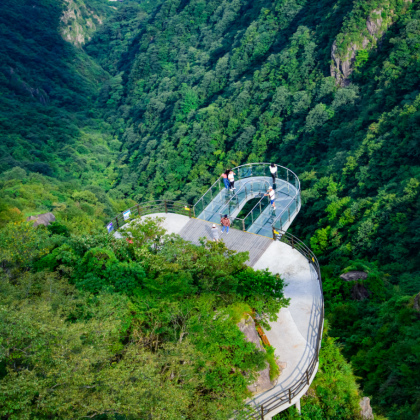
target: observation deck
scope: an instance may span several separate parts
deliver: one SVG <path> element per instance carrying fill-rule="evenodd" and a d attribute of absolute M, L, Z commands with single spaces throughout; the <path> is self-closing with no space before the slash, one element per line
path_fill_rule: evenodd
<path fill-rule="evenodd" d="M 268 237 L 272 237 L 273 229 L 286 231 L 298 213 L 301 207 L 300 194 L 300 183 L 298 177 L 290 170 L 278 164 L 274 183 L 270 171 L 270 163 L 256 163 L 243 165 L 232 169 L 235 174 L 235 190 L 231 191 L 225 187 L 220 177 L 194 205 L 193 209 L 195 218 L 218 223 L 223 215 L 227 214 L 231 222 L 231 227 Z M 275 193 L 275 211 L 271 206 L 269 197 L 264 195 L 271 185 Z"/>
<path fill-rule="evenodd" d="M 247 401 L 247 419 L 270 419 L 280 412 L 295 404 L 300 412 L 300 399 L 308 389 L 317 372 L 323 327 L 324 309 L 322 286 L 319 264 L 314 254 L 304 243 L 286 231 L 300 210 L 300 184 L 296 175 L 291 171 L 278 165 L 278 175 L 276 179 L 276 212 L 272 211 L 268 197 L 263 196 L 269 185 L 273 186 L 268 164 L 251 164 L 232 169 L 237 173 L 234 192 L 226 190 L 221 179 L 217 180 L 201 198 L 193 206 L 180 202 L 158 201 L 139 204 L 115 217 L 108 227 L 108 232 L 127 227 L 131 217 L 136 216 L 147 217 L 164 217 L 163 227 L 170 233 L 179 234 L 182 238 L 198 245 L 202 236 L 211 239 L 211 223 L 219 223 L 221 215 L 229 214 L 232 228 L 228 234 L 219 234 L 228 248 L 240 252 L 249 251 L 248 265 L 258 269 L 267 269 L 273 273 L 278 273 L 285 281 L 285 297 L 291 299 L 289 307 L 280 309 L 277 321 L 270 323 L 271 329 L 265 333 L 270 343 L 275 349 L 275 354 L 284 367 L 276 385 L 269 390 L 256 394 Z M 120 232 L 113 232 L 118 237 Z"/>

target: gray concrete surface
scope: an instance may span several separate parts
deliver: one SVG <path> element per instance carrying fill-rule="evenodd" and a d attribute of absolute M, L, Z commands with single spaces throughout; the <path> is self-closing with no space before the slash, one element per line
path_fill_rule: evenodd
<path fill-rule="evenodd" d="M 260 258 L 271 244 L 273 240 L 263 236 L 251 234 L 243 231 L 231 228 L 228 234 L 224 233 L 221 233 L 221 226 L 217 224 L 220 235 L 220 240 L 222 240 L 228 248 L 240 252 L 249 252 L 249 259 L 246 263 L 250 266 L 253 266 Z M 205 237 L 208 239 L 212 239 L 211 235 L 212 223 L 206 221 L 195 219 L 191 219 L 179 233 L 182 238 L 198 245 L 200 238 Z"/>
<path fill-rule="evenodd" d="M 178 234 L 190 220 L 189 218 L 185 216 L 172 213 L 154 213 L 156 214 L 142 216 L 140 220 L 144 220 L 146 218 L 155 218 L 159 217 L 164 218 L 162 225 L 167 231 L 168 235 L 173 233 Z M 113 235 L 117 238 L 122 238 L 121 234 L 116 230 Z M 131 223 L 128 222 L 119 229 L 127 229 Z"/>
<path fill-rule="evenodd" d="M 251 257 L 248 263 L 256 269 L 267 269 L 273 273 L 278 273 L 286 281 L 285 296 L 291 299 L 289 307 L 280 309 L 277 321 L 269 323 L 272 329 L 266 332 L 267 338 L 275 348 L 275 352 L 281 362 L 287 364 L 282 372 L 275 387 L 253 397 L 249 402 L 250 406 L 258 407 L 273 396 L 295 384 L 305 372 L 315 352 L 317 334 L 322 307 L 322 301 L 316 271 L 304 256 L 288 245 L 262 236 L 237 230 L 232 228 L 228 235 L 221 233 L 221 237 L 229 248 L 239 251 L 249 251 Z M 205 236 L 210 239 L 211 223 L 202 220 L 192 219 L 182 215 L 161 213 L 142 217 L 164 217 L 163 227 L 170 233 L 175 233 L 194 243 L 198 243 L 199 237 Z M 293 397 L 292 402 L 283 405 L 266 415 L 264 419 L 269 419 L 277 413 L 284 410 L 297 402 L 308 387 L 304 388 L 299 394 Z M 311 382 L 316 373 L 317 368 L 312 375 Z M 127 228 L 130 224 L 126 224 L 123 228 Z"/>
<path fill-rule="evenodd" d="M 315 269 L 298 251 L 283 243 L 273 241 L 266 251 L 254 265 L 255 269 L 267 269 L 274 273 L 278 273 L 286 281 L 285 296 L 291 299 L 289 307 L 280 309 L 277 321 L 269 323 L 272 329 L 266 332 L 267 338 L 276 349 L 275 353 L 281 362 L 285 362 L 286 366 L 279 378 L 277 385 L 270 390 L 256 396 L 249 402 L 255 406 L 259 406 L 277 393 L 288 388 L 299 380 L 305 372 L 315 352 L 317 334 L 322 307 L 322 298 Z M 287 408 L 295 402 L 292 402 L 271 413 L 267 418 Z"/>

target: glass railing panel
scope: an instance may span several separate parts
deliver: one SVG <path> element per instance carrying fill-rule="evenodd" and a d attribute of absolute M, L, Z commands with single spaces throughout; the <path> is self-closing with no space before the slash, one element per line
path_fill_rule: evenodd
<path fill-rule="evenodd" d="M 266 166 L 267 165 L 260 165 L 256 164 L 258 165 L 253 165 L 252 170 L 252 176 L 266 176 L 265 170 Z"/>
<path fill-rule="evenodd" d="M 282 214 L 280 219 L 281 225 L 281 229 L 284 230 L 289 219 L 288 212 L 286 209 Z"/>
<path fill-rule="evenodd" d="M 245 230 L 248 230 L 252 224 L 252 218 L 250 217 L 246 217 L 244 220 Z"/>
<path fill-rule="evenodd" d="M 272 238 L 272 227 L 269 225 L 261 228 L 258 232 L 259 235 L 268 237 Z"/>
<path fill-rule="evenodd" d="M 291 215 L 295 212 L 296 208 L 296 201 L 294 200 L 292 200 L 289 206 L 290 215 Z"/>
<path fill-rule="evenodd" d="M 203 203 L 205 208 L 210 204 L 212 200 L 211 201 L 211 197 L 210 194 L 205 194 L 207 195 L 203 196 Z"/>
<path fill-rule="evenodd" d="M 278 231 L 282 230 L 280 222 L 280 218 L 278 218 L 278 220 L 277 218 L 273 224 L 273 228 Z"/>
<path fill-rule="evenodd" d="M 231 227 L 239 230 L 243 230 L 243 219 L 236 219 L 231 222 Z"/>
<path fill-rule="evenodd" d="M 287 171 L 286 169 L 281 167 L 277 167 L 277 179 L 283 180 L 287 180 Z"/>
<path fill-rule="evenodd" d="M 252 176 L 252 167 L 251 165 L 248 165 L 240 167 L 234 172 L 237 172 L 237 178 L 240 179 L 248 178 Z"/>
<path fill-rule="evenodd" d="M 204 209 L 203 202 L 201 199 L 199 202 L 198 201 L 194 207 L 195 218 L 196 217 L 197 217 L 201 214 Z"/>

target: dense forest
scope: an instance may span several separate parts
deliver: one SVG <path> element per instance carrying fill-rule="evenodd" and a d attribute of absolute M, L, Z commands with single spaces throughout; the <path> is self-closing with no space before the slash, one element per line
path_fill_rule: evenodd
<path fill-rule="evenodd" d="M 277 162 L 298 174 L 302 184 L 302 208 L 290 231 L 311 246 L 322 266 L 327 326 L 320 357 L 320 371 L 302 403 L 302 419 L 358 419 L 360 396 L 370 396 L 376 418 L 420 420 L 420 313 L 414 297 L 420 292 L 420 9 L 418 1 L 383 0 L 147 0 L 112 2 L 105 0 L 3 0 L 0 4 L 0 329 L 0 415 L 6 418 L 228 418 L 241 407 L 247 395 L 244 371 L 250 381 L 269 356 L 243 341 L 233 322 L 252 308 L 262 308 L 269 318 L 286 302 L 282 297 L 282 279 L 244 267 L 245 255 L 231 253 L 220 244 L 192 245 L 166 234 L 158 224 L 140 224 L 133 244 L 110 238 L 103 230 L 110 217 L 139 202 L 163 198 L 193 203 L 225 169 L 249 162 Z M 370 297 L 358 301 L 340 274 L 359 269 L 369 275 L 357 284 L 367 290 Z M 58 222 L 34 230 L 25 218 L 52 210 Z M 208 334 L 218 335 L 218 345 L 209 348 Z M 193 263 L 179 255 L 179 251 L 197 256 Z M 220 263 L 220 253 L 228 253 L 229 266 Z M 277 418 L 296 418 L 292 408 Z"/>

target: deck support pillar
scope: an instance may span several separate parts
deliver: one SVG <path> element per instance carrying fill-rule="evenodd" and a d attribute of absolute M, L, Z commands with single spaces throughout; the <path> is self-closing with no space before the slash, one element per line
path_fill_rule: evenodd
<path fill-rule="evenodd" d="M 301 415 L 301 409 L 300 398 L 296 401 L 295 405 L 297 412 L 298 410 L 299 415 Z"/>

